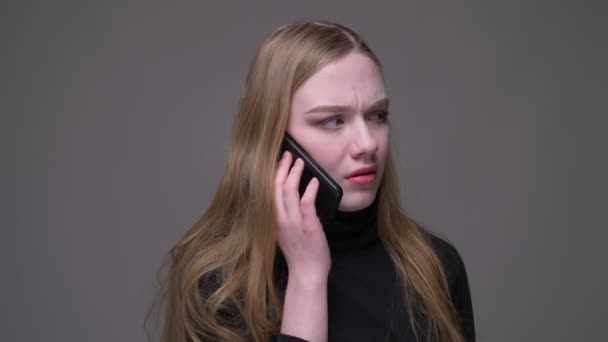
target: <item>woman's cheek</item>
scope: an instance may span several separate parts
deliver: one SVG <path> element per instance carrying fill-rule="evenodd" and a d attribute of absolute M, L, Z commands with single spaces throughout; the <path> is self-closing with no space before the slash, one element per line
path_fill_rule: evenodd
<path fill-rule="evenodd" d="M 335 147 L 337 146 L 330 146 L 326 145 L 321 152 L 320 160 L 320 164 L 323 168 L 325 170 L 337 181 L 341 181 L 342 175 L 338 172 L 340 172 L 340 164 L 343 159 L 340 150 Z"/>

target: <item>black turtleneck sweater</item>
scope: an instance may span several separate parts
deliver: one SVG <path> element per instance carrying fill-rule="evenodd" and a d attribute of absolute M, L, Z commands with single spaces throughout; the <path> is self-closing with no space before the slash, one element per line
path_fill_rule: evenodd
<path fill-rule="evenodd" d="M 328 341 L 376 341 L 416 341 L 410 322 L 410 314 L 418 318 L 422 318 L 422 311 L 405 307 L 401 288 L 392 262 L 384 246 L 378 237 L 377 222 L 377 201 L 370 206 L 355 212 L 338 212 L 334 220 L 325 230 L 331 254 L 332 264 L 328 280 Z M 453 302 L 461 321 L 461 326 L 466 342 L 476 341 L 470 293 L 465 267 L 457 250 L 450 244 L 422 229 L 424 235 L 428 238 L 441 261 L 447 276 Z M 294 336 L 279 335 L 276 342 L 294 342 L 303 340 Z M 424 327 L 416 331 L 419 337 L 418 341 L 426 341 Z M 279 282 L 279 289 L 284 291 L 285 282 Z"/>
<path fill-rule="evenodd" d="M 426 341 L 423 312 L 416 306 L 406 307 L 402 293 L 402 289 L 392 262 L 384 246 L 378 237 L 377 218 L 377 201 L 368 207 L 354 212 L 338 212 L 332 223 L 324 228 L 331 254 L 332 262 L 328 282 L 328 341 L 333 342 L 359 342 Z M 469 287 L 465 267 L 457 250 L 449 243 L 421 228 L 423 233 L 440 259 L 447 277 L 453 303 L 460 318 L 465 341 L 475 342 L 475 332 Z M 247 328 L 234 307 L 229 306 L 220 312 L 220 323 L 247 335 Z M 275 269 L 275 280 L 280 295 L 284 296 L 287 284 L 288 270 L 285 260 L 279 252 Z M 208 297 L 220 285 L 216 277 L 211 277 L 199 283 L 203 298 Z M 280 335 L 275 337 L 277 342 L 300 342 L 305 340 L 292 336 Z M 419 339 L 415 338 L 410 322 L 411 315 L 418 319 L 416 323 L 423 323 L 417 330 Z"/>

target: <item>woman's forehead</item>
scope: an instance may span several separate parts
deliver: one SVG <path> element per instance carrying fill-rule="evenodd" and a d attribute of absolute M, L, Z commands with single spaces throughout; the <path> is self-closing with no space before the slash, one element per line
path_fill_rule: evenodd
<path fill-rule="evenodd" d="M 373 104 L 386 96 L 384 81 L 380 71 L 376 64 L 368 57 L 359 53 L 352 53 L 342 58 L 324 66 L 303 83 L 301 87 L 296 91 L 292 100 L 292 106 L 298 110 L 307 112 L 315 107 L 333 105 L 348 106 L 361 109 Z"/>

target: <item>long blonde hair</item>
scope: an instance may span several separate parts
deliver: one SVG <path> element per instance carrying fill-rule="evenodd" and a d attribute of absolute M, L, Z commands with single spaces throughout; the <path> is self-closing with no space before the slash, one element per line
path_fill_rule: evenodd
<path fill-rule="evenodd" d="M 161 271 L 161 286 L 157 306 L 163 308 L 162 342 L 212 341 L 266 341 L 279 332 L 282 304 L 278 295 L 273 272 L 277 253 L 275 213 L 273 203 L 273 180 L 277 158 L 294 92 L 321 67 L 353 51 L 365 54 L 381 68 L 380 62 L 362 39 L 350 29 L 334 23 L 321 21 L 303 21 L 281 27 L 266 38 L 251 63 L 244 86 L 239 110 L 234 125 L 225 173 L 208 209 L 171 250 L 166 268 Z M 451 301 L 448 284 L 439 259 L 418 226 L 400 210 L 398 178 L 390 152 L 378 194 L 379 235 L 391 257 L 402 284 L 406 303 L 410 308 L 421 307 L 428 328 L 427 336 L 433 335 L 444 341 L 459 342 L 463 340 L 457 315 Z M 421 325 L 410 314 L 413 328 Z M 208 293 L 202 294 L 201 282 Z M 230 319 L 241 322 L 235 325 Z"/>

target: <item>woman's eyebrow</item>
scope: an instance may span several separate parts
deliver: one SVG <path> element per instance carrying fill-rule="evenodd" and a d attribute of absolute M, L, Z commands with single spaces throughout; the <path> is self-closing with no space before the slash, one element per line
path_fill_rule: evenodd
<path fill-rule="evenodd" d="M 353 111 L 353 107 L 342 105 L 322 105 L 313 108 L 305 112 L 305 114 L 312 113 L 329 113 L 346 112 Z M 389 105 L 389 97 L 384 97 L 375 102 L 365 110 L 368 111 L 378 109 L 382 109 L 386 110 Z"/>

